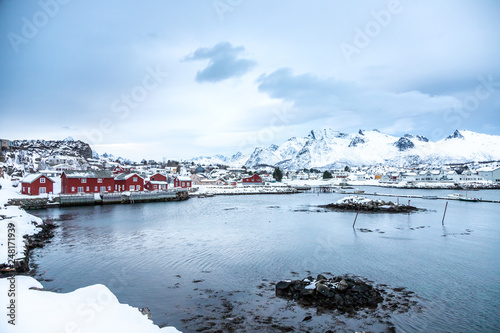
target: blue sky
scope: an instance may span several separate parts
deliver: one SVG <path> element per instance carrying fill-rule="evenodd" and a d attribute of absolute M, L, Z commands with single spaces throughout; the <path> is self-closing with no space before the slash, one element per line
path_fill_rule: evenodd
<path fill-rule="evenodd" d="M 464 1 L 397 0 L 383 1 L 280 1 L 240 0 L 178 1 L 169 0 L 117 1 L 40 0 L 36 1 L 0 1 L 0 90 L 1 108 L 0 137 L 12 139 L 62 139 L 68 136 L 88 142 L 100 153 L 108 152 L 134 159 L 188 158 L 199 155 L 232 154 L 239 150 L 248 153 L 257 145 L 280 144 L 289 137 L 306 135 L 310 130 L 328 127 L 346 132 L 375 128 L 397 136 L 410 132 L 438 140 L 450 134 L 457 128 L 500 135 L 500 4 L 494 0 Z"/>

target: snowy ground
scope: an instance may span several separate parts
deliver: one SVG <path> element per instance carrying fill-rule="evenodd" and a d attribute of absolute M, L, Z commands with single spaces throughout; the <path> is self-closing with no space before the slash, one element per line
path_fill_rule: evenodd
<path fill-rule="evenodd" d="M 30 276 L 18 276 L 17 277 L 0 279 L 0 295 L 7 296 L 9 304 L 14 310 L 2 306 L 3 312 L 0 322 L 0 332 L 7 333 L 24 332 L 50 333 L 63 332 L 100 333 L 120 332 L 147 333 L 159 332 L 164 333 L 175 333 L 180 332 L 172 327 L 160 328 L 152 323 L 146 316 L 140 313 L 138 309 L 125 304 L 120 304 L 115 295 L 104 285 L 94 285 L 76 290 L 66 294 L 30 289 L 31 287 L 44 288 L 41 284 Z M 13 299 L 14 308 L 10 305 Z M 10 290 L 14 291 L 15 295 L 11 294 Z"/>
<path fill-rule="evenodd" d="M 30 287 L 43 288 L 41 284 L 33 278 L 25 276 L 16 276 L 13 280 L 6 278 L 0 279 L 0 294 L 4 301 L 0 315 L 0 332 L 4 333 L 17 332 L 45 332 L 50 333 L 59 332 L 99 333 L 120 332 L 140 333 L 159 332 L 174 333 L 179 331 L 172 327 L 166 327 L 161 329 L 143 315 L 137 309 L 125 304 L 120 304 L 114 294 L 104 285 L 94 285 L 76 290 L 70 293 L 64 294 L 29 289 Z M 40 230 L 35 226 L 42 223 L 41 219 L 30 214 L 16 206 L 3 207 L 8 199 L 22 197 L 18 192 L 18 188 L 12 188 L 10 180 L 0 178 L 1 189 L 0 190 L 0 264 L 9 262 L 9 247 L 14 259 L 23 258 L 25 250 L 23 235 L 27 234 L 32 235 Z M 12 319 L 8 315 L 11 310 L 7 308 L 13 299 L 15 303 L 15 326 L 8 322 Z M 14 281 L 15 288 L 11 288 L 11 281 Z M 14 226 L 15 233 L 8 229 Z"/>
<path fill-rule="evenodd" d="M 0 264 L 7 263 L 8 259 L 9 240 L 15 247 L 15 252 L 12 258 L 15 259 L 24 258 L 25 245 L 23 241 L 23 235 L 31 235 L 41 230 L 35 226 L 41 224 L 43 220 L 30 214 L 16 206 L 10 206 L 4 207 L 4 204 L 7 203 L 8 199 L 22 197 L 17 191 L 17 189 L 12 187 L 10 180 L 0 178 L 0 185 L 2 185 L 2 189 L 0 191 Z M 8 230 L 13 224 L 15 230 L 14 237 L 9 237 Z"/>

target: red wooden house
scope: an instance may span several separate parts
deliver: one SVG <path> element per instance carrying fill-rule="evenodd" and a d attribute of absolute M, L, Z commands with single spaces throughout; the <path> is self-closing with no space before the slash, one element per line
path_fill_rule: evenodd
<path fill-rule="evenodd" d="M 136 173 L 129 173 L 125 174 L 123 173 L 115 176 L 115 190 L 119 192 L 128 191 L 144 191 L 144 179 Z"/>
<path fill-rule="evenodd" d="M 91 193 L 114 192 L 114 179 L 111 171 L 101 171 L 89 170 L 85 171 L 71 170 L 65 170 L 61 177 L 61 194 Z"/>
<path fill-rule="evenodd" d="M 151 180 L 147 180 L 144 186 L 145 188 L 146 189 L 150 191 L 159 190 L 166 190 L 168 186 L 168 185 L 167 181 L 161 181 Z"/>
<path fill-rule="evenodd" d="M 21 182 L 22 186 L 22 194 L 32 195 L 36 195 L 48 193 L 53 193 L 53 187 L 54 181 L 50 178 L 42 174 L 30 174 L 24 178 Z"/>
<path fill-rule="evenodd" d="M 178 176 L 174 178 L 174 187 L 189 188 L 191 188 L 192 184 L 192 181 L 190 177 L 184 176 Z"/>
<path fill-rule="evenodd" d="M 262 185 L 263 182 L 261 177 L 257 174 L 254 174 L 254 175 L 242 179 L 242 184 L 245 185 Z"/>
<path fill-rule="evenodd" d="M 151 176 L 150 175 L 150 180 L 153 181 L 162 181 L 167 182 L 167 177 L 165 175 L 158 173 L 155 174 Z"/>

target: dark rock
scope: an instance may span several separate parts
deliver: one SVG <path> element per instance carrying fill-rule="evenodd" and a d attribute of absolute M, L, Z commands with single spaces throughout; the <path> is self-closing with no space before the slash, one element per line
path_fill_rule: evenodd
<path fill-rule="evenodd" d="M 283 298 L 293 300 L 306 307 L 314 306 L 318 309 L 337 309 L 342 313 L 346 312 L 351 313 L 355 312 L 360 309 L 370 307 L 376 307 L 383 299 L 380 292 L 376 289 L 362 281 L 346 277 L 337 276 L 330 279 L 321 276 L 321 282 L 317 281 L 313 282 L 311 277 L 303 280 L 285 281 L 278 282 L 276 285 L 276 295 Z M 315 283 L 314 288 L 310 288 L 312 283 Z"/>
<path fill-rule="evenodd" d="M 356 147 L 360 144 L 364 144 L 366 141 L 362 138 L 358 136 L 356 136 L 356 137 L 352 139 L 348 147 Z"/>
<path fill-rule="evenodd" d="M 317 278 L 315 279 L 318 281 L 322 281 L 322 280 L 326 281 L 328 279 L 321 274 L 318 274 Z"/>
<path fill-rule="evenodd" d="M 302 321 L 308 321 L 312 319 L 312 316 L 309 315 L 305 317 Z"/>
<path fill-rule="evenodd" d="M 348 283 L 344 280 L 341 280 L 338 284 L 337 288 L 339 291 L 343 291 L 347 289 L 349 287 Z"/>
<path fill-rule="evenodd" d="M 405 137 L 402 137 L 397 141 L 393 144 L 398 148 L 399 151 L 405 151 L 407 150 L 415 147 L 414 143 L 412 141 Z"/>
<path fill-rule="evenodd" d="M 453 139 L 464 139 L 464 137 L 458 130 L 454 130 L 456 131 L 451 135 L 446 138 L 446 140 Z"/>
<path fill-rule="evenodd" d="M 289 287 L 292 283 L 291 281 L 281 281 L 276 284 L 276 289 L 285 289 Z"/>
<path fill-rule="evenodd" d="M 330 291 L 330 288 L 327 286 L 321 283 L 317 283 L 316 285 L 316 289 L 317 291 L 325 296 L 328 296 Z"/>
<path fill-rule="evenodd" d="M 152 320 L 152 315 L 150 309 L 146 307 L 142 308 L 139 308 L 138 310 L 150 320 Z"/>

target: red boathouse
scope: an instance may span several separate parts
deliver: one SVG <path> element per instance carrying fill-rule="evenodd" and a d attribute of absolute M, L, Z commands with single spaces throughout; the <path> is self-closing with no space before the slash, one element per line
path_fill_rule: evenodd
<path fill-rule="evenodd" d="M 114 179 L 111 171 L 101 171 L 89 170 L 85 171 L 71 170 L 65 170 L 61 177 L 61 193 L 64 194 L 91 193 L 114 192 Z"/>
<path fill-rule="evenodd" d="M 53 187 L 54 181 L 48 177 L 42 174 L 30 174 L 24 178 L 21 182 L 22 186 L 21 194 L 34 195 L 44 194 L 46 193 L 53 194 Z"/>
<path fill-rule="evenodd" d="M 128 191 L 144 191 L 144 179 L 136 173 L 129 173 L 127 174 L 120 174 L 115 177 L 115 190 L 119 192 Z"/>

